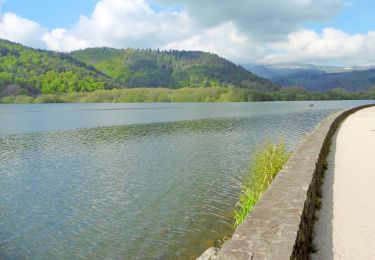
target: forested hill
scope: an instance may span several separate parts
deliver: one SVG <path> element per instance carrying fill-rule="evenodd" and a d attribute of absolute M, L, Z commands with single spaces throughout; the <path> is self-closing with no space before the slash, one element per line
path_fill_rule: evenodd
<path fill-rule="evenodd" d="M 166 87 L 171 88 L 213 86 L 233 86 L 243 88 L 249 88 L 261 91 L 269 91 L 279 89 L 276 85 L 267 80 L 253 74 L 242 67 L 237 65 L 214 54 L 197 51 L 168 51 L 148 50 L 124 49 L 102 48 L 90 48 L 84 50 L 76 51 L 71 53 L 74 58 L 91 65 L 97 69 L 111 76 L 119 82 L 128 87 Z"/>
<path fill-rule="evenodd" d="M 89 92 L 100 89 L 107 89 L 127 87 L 162 87 L 166 88 L 228 86 L 252 89 L 264 92 L 279 89 L 277 85 L 255 75 L 243 68 L 213 54 L 194 51 L 161 51 L 126 49 L 119 50 L 110 48 L 94 48 L 68 53 L 63 53 L 34 49 L 4 40 L 0 40 L 0 96 L 18 95 L 23 94 L 35 96 L 39 94 L 83 92 Z"/>
<path fill-rule="evenodd" d="M 94 68 L 83 63 L 66 54 L 48 51 L 38 50 L 30 48 L 4 40 L 0 40 L 0 96 L 20 94 L 36 95 L 40 93 L 54 93 L 73 92 L 92 91 L 98 89 L 107 89 L 121 86 L 116 82 L 112 78 Z"/>

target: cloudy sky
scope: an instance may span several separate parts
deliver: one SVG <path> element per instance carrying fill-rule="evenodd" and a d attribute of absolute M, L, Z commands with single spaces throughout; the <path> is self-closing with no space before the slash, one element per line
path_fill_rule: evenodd
<path fill-rule="evenodd" d="M 349 66 L 354 65 L 371 65 L 375 64 L 375 2 L 370 0 L 156 0 L 67 0 L 61 1 L 39 0 L 0 0 L 0 38 L 6 39 L 37 48 L 62 51 L 68 51 L 90 47 L 99 47 L 106 46 L 119 48 L 132 47 L 138 48 L 202 50 L 216 53 L 237 63 L 264 63 L 299 62 L 319 64 Z"/>

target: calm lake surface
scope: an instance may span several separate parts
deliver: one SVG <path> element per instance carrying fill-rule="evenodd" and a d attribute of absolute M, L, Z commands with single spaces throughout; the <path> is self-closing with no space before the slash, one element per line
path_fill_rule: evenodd
<path fill-rule="evenodd" d="M 267 137 L 272 141 L 283 137 L 290 150 L 326 116 L 337 110 L 371 102 L 365 101 L 327 102 L 208 103 L 136 104 L 57 104 L 35 105 L 0 105 L 0 259 L 193 259 L 217 240 L 232 233 L 232 211 L 238 197 L 239 188 L 234 180 L 241 180 L 241 170 L 247 166 L 252 151 Z"/>

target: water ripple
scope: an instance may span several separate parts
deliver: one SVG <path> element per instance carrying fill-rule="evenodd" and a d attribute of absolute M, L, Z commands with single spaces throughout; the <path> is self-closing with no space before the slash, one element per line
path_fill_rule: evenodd
<path fill-rule="evenodd" d="M 234 182 L 241 179 L 241 169 L 245 168 L 252 152 L 266 137 L 276 141 L 282 136 L 290 149 L 324 117 L 337 109 L 305 110 L 298 111 L 226 118 L 191 120 L 176 122 L 155 123 L 74 130 L 11 135 L 0 138 L 0 201 L 0 258 L 18 259 L 22 258 L 33 259 L 79 258 L 86 259 L 179 259 L 193 258 L 223 236 L 232 232 L 232 209 L 236 202 L 239 188 Z"/>

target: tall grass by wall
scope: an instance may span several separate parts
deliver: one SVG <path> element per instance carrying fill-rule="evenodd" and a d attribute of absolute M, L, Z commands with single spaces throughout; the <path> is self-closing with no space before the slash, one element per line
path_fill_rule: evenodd
<path fill-rule="evenodd" d="M 286 152 L 285 144 L 282 142 L 275 144 L 270 143 L 269 141 L 265 141 L 263 145 L 256 150 L 253 156 L 252 164 L 250 162 L 249 168 L 243 171 L 244 176 L 241 184 L 241 190 L 240 197 L 235 210 L 234 209 L 235 226 L 241 225 L 247 215 L 253 208 L 260 198 L 263 192 L 266 190 L 283 166 L 288 160 L 290 153 Z"/>

